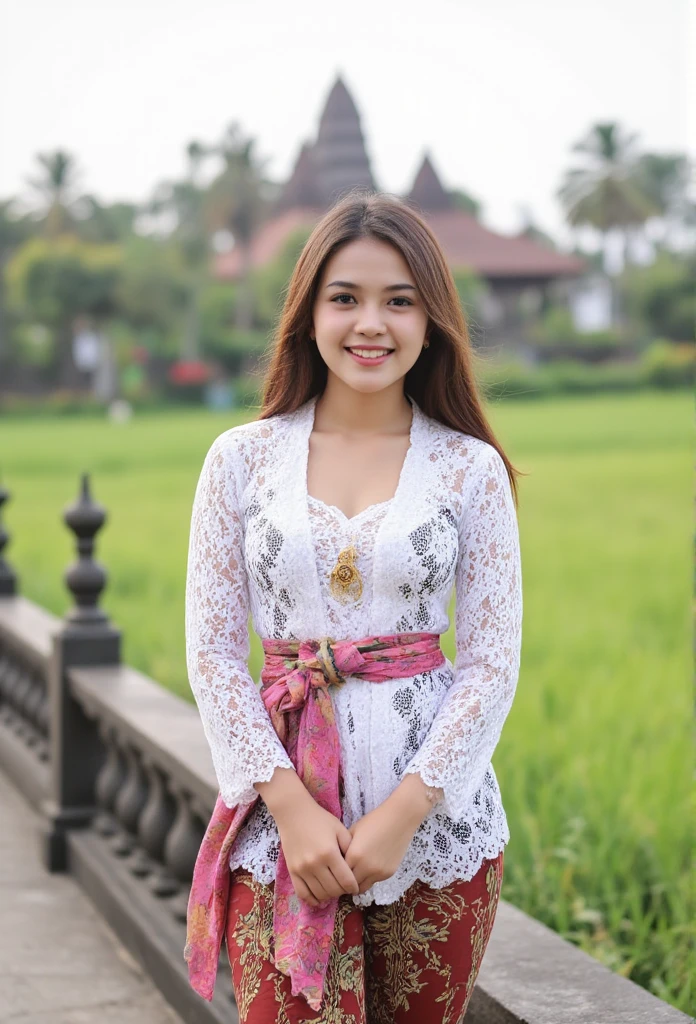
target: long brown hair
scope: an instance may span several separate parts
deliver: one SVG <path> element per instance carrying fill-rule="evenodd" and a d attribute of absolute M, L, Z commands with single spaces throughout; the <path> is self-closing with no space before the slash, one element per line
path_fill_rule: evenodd
<path fill-rule="evenodd" d="M 427 315 L 430 346 L 422 351 L 412 368 L 405 375 L 404 391 L 413 397 L 425 414 L 454 429 L 487 442 L 497 449 L 506 466 L 515 503 L 519 502 L 515 477 L 521 473 L 510 464 L 485 415 L 473 369 L 474 355 L 452 274 L 440 245 L 426 221 L 407 201 L 388 193 L 356 188 L 344 196 L 315 226 L 298 259 L 288 285 L 271 348 L 264 359 L 261 419 L 292 411 L 323 391 L 329 371 L 315 344 L 310 342 L 313 304 L 325 264 L 338 249 L 355 240 L 371 236 L 390 244 L 401 252 L 412 273 Z"/>

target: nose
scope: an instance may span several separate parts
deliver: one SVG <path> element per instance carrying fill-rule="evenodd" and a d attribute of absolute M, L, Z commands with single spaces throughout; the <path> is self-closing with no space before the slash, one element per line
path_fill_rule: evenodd
<path fill-rule="evenodd" d="M 379 336 L 386 333 L 385 325 L 377 309 L 371 311 L 366 307 L 362 312 L 356 324 L 355 329 L 356 333 L 371 337 Z"/>

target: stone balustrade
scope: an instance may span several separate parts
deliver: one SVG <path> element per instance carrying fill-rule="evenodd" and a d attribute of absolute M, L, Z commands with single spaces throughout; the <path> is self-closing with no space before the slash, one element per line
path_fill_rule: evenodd
<path fill-rule="evenodd" d="M 106 521 L 106 512 L 92 500 L 86 475 L 77 501 L 63 516 L 76 538 L 78 559 L 64 576 L 75 603 L 62 620 L 18 595 L 17 575 L 3 557 L 9 538 L 0 523 L 0 766 L 39 813 L 41 850 L 48 871 L 69 871 L 77 879 L 134 956 L 138 958 L 182 1019 L 193 1024 L 235 1024 L 236 1012 L 224 946 L 214 1001 L 207 1003 L 190 989 L 183 953 L 187 899 L 196 854 L 216 798 L 217 786 L 209 751 L 196 706 L 171 694 L 147 677 L 120 662 L 121 635 L 97 605 L 106 581 L 106 572 L 94 559 L 95 537 Z M 690 1018 L 604 966 L 502 899 L 466 1019 L 469 1024 L 678 1024 Z M 9 493 L 0 487 L 0 510 Z"/>

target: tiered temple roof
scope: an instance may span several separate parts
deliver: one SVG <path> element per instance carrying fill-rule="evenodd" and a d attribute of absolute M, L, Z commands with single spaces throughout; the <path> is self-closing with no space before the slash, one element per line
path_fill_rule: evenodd
<path fill-rule="evenodd" d="M 264 265 L 279 255 L 287 239 L 299 227 L 311 228 L 342 194 L 357 185 L 377 190 L 371 170 L 357 108 L 340 75 L 331 90 L 320 118 L 316 141 L 303 143 L 291 175 L 284 187 L 270 217 L 258 230 L 251 244 L 251 264 L 256 267 Z M 539 243 L 524 235 L 508 236 L 490 230 L 472 215 L 458 207 L 436 173 L 430 155 L 426 152 L 407 198 L 421 210 L 440 243 L 452 268 L 471 268 L 491 282 L 509 280 L 538 282 L 557 278 L 578 276 L 586 270 L 585 262 Z M 216 257 L 216 277 L 235 280 L 241 268 L 239 252 L 235 249 Z"/>

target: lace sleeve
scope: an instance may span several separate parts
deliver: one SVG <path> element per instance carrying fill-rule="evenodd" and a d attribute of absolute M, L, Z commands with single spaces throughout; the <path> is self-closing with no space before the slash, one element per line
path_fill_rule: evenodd
<path fill-rule="evenodd" d="M 188 559 L 185 610 L 186 658 L 190 685 L 199 709 L 223 801 L 229 807 L 252 800 L 258 795 L 252 783 L 269 780 L 276 766 L 293 768 L 292 763 L 275 731 L 247 665 L 250 647 L 248 628 L 249 607 L 248 584 L 243 553 L 243 528 L 238 508 L 234 461 L 230 456 L 230 438 L 224 434 L 214 441 L 204 461 L 193 503 Z"/>
<path fill-rule="evenodd" d="M 455 819 L 464 816 L 481 785 L 513 700 L 518 678 L 521 646 L 522 602 L 520 551 L 516 512 L 505 463 L 497 451 L 489 445 L 474 468 L 474 475 L 459 530 L 460 542 L 455 581 L 456 604 L 455 619 L 456 651 L 453 681 L 424 740 L 405 771 L 419 772 L 426 785 L 442 788 L 445 797 L 440 809 Z"/>

